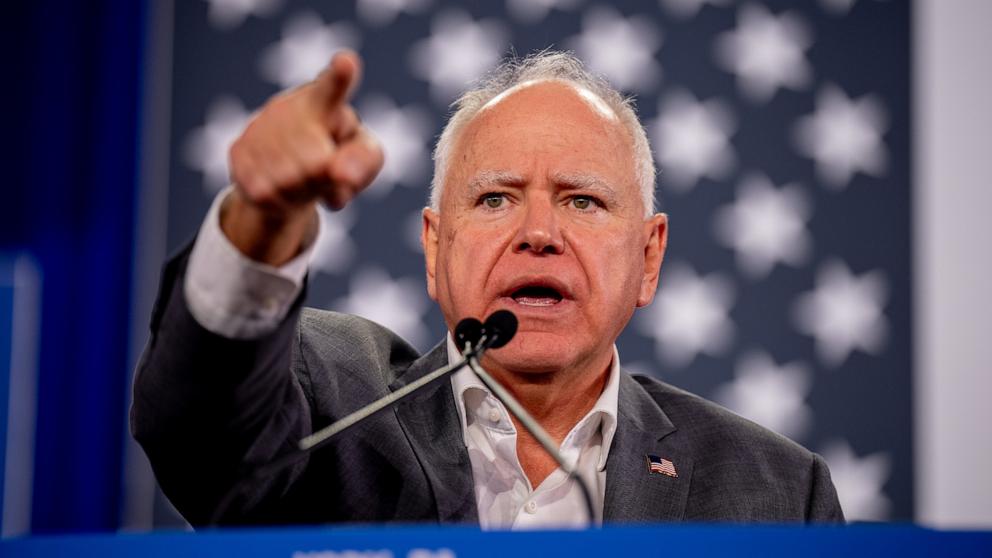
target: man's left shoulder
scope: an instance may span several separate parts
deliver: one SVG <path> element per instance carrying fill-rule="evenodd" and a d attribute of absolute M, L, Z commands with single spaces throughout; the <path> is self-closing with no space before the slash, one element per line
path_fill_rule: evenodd
<path fill-rule="evenodd" d="M 795 461 L 797 465 L 804 463 L 808 466 L 813 457 L 812 452 L 795 442 L 702 397 L 651 377 L 631 374 L 632 379 L 643 388 L 650 398 L 658 405 L 689 444 L 704 449 L 711 455 L 729 451 L 739 458 L 742 452 L 765 458 L 773 457 L 782 460 Z"/>
<path fill-rule="evenodd" d="M 822 458 L 794 441 L 742 417 L 715 403 L 664 382 L 644 376 L 631 376 L 675 428 L 667 439 L 674 452 L 693 461 L 690 501 L 686 511 L 686 518 L 755 521 L 805 520 L 820 521 L 836 521 L 844 519 L 826 465 Z"/>

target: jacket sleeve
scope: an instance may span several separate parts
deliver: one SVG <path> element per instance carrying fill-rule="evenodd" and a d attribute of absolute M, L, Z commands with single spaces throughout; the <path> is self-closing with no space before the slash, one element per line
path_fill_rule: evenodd
<path fill-rule="evenodd" d="M 838 522 L 843 523 L 845 519 L 841 506 L 826 463 L 820 455 L 814 453 L 811 476 L 811 486 L 806 517 L 807 522 L 816 522 L 829 523 Z"/>
<path fill-rule="evenodd" d="M 210 522 L 222 498 L 244 477 L 245 471 L 290 452 L 297 440 L 311 432 L 309 402 L 293 371 L 298 352 L 292 349 L 297 342 L 302 292 L 278 328 L 259 339 L 231 340 L 204 329 L 190 313 L 182 289 L 189 248 L 167 263 L 151 320 L 151 336 L 137 367 L 130 420 L 133 435 L 147 453 L 163 492 L 193 526 Z M 280 514 L 277 508 L 304 473 L 304 460 L 241 488 L 220 520 L 224 523 L 270 522 L 277 517 L 292 518 L 292 514 Z"/>

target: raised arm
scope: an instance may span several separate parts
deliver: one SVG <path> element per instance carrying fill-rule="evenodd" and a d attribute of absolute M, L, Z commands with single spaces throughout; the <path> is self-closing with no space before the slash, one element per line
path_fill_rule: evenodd
<path fill-rule="evenodd" d="M 148 455 L 164 492 L 193 525 L 207 522 L 220 499 L 246 467 L 270 461 L 311 430 L 309 402 L 304 387 L 291 371 L 305 367 L 293 345 L 298 343 L 299 306 L 308 250 L 312 247 L 317 225 L 316 204 L 323 202 L 337 210 L 370 184 L 382 165 L 383 155 L 378 143 L 361 124 L 348 99 L 360 76 L 360 60 L 353 52 L 338 54 L 314 81 L 274 97 L 259 111 L 230 150 L 232 188 L 216 200 L 193 246 L 167 264 L 151 324 L 151 337 L 137 370 L 132 411 L 132 431 Z M 300 520 L 291 513 L 279 513 L 279 502 L 301 477 L 303 463 L 252 489 L 231 508 L 226 522 L 267 522 Z"/>
<path fill-rule="evenodd" d="M 371 183 L 383 164 L 383 154 L 378 142 L 360 122 L 354 109 L 348 102 L 351 92 L 360 78 L 361 62 L 355 53 L 345 52 L 334 57 L 330 64 L 314 81 L 276 96 L 267 103 L 232 146 L 230 153 L 231 173 L 235 189 L 221 213 L 221 225 L 225 234 L 241 252 L 256 261 L 278 266 L 290 260 L 298 253 L 316 218 L 315 206 L 321 199 L 332 209 L 340 209 Z"/>

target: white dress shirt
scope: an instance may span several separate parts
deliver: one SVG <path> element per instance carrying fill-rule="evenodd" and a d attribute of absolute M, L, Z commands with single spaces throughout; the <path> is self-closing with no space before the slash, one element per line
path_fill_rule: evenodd
<path fill-rule="evenodd" d="M 480 524 L 485 529 L 585 526 L 589 523 L 579 487 L 559 467 L 534 489 L 523 471 L 516 453 L 517 432 L 507 411 L 470 369 L 466 368 L 452 376 L 451 382 L 471 463 Z M 301 253 L 283 266 L 275 267 L 254 261 L 241 254 L 222 232 L 219 220 L 220 208 L 230 189 L 216 197 L 202 225 L 191 253 L 183 287 L 189 309 L 199 324 L 209 331 L 231 338 L 248 339 L 261 337 L 277 328 L 301 290 L 316 237 L 308 239 Z M 565 462 L 576 468 L 590 488 L 597 523 L 601 523 L 605 491 L 607 455 L 616 429 L 619 381 L 619 357 L 615 346 L 608 380 L 603 392 L 589 413 L 574 426 L 559 447 Z M 448 340 L 449 363 L 458 360 L 459 355 L 449 333 Z"/>
<path fill-rule="evenodd" d="M 230 191 L 229 187 L 216 196 L 200 229 L 190 256 L 183 288 L 188 307 L 199 324 L 213 333 L 236 339 L 251 339 L 260 337 L 275 330 L 283 319 L 302 288 L 310 256 L 316 243 L 316 234 L 308 240 L 300 254 L 282 266 L 275 267 L 252 260 L 241 253 L 224 234 L 220 226 L 220 207 Z"/>
<path fill-rule="evenodd" d="M 468 367 L 452 375 L 451 382 L 471 463 L 480 524 L 483 529 L 515 529 L 581 527 L 590 524 L 580 487 L 558 467 L 535 488 L 524 473 L 517 454 L 517 431 L 505 407 Z M 601 523 L 605 496 L 606 462 L 616 428 L 619 386 L 619 357 L 615 346 L 609 377 L 602 393 L 592 408 L 567 434 L 558 450 L 566 464 L 576 469 L 590 490 L 596 523 Z M 449 333 L 447 344 L 449 363 L 458 361 L 461 357 Z"/>

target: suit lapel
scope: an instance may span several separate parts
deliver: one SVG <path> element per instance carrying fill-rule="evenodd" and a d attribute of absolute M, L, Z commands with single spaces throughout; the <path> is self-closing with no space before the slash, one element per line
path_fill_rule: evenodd
<path fill-rule="evenodd" d="M 439 522 L 479 522 L 470 460 L 463 439 L 461 424 L 452 392 L 449 375 L 431 385 L 426 386 L 396 406 L 395 412 L 429 482 L 436 500 Z M 419 359 L 389 387 L 393 391 L 447 364 L 446 344 L 442 343 Z"/>
<path fill-rule="evenodd" d="M 692 461 L 690 455 L 681 448 L 680 439 L 672 422 L 645 390 L 628 373 L 622 373 L 620 382 L 617 429 L 612 442 L 607 464 L 604 522 L 657 521 L 678 521 L 683 517 L 692 474 Z M 648 457 L 649 453 L 673 462 L 678 477 L 649 472 Z"/>
<path fill-rule="evenodd" d="M 677 521 L 683 518 L 692 475 L 693 463 L 690 454 L 683 448 L 675 426 L 648 393 L 629 374 L 622 372 L 620 380 L 617 429 L 612 442 L 608 460 L 604 510 L 604 522 L 659 521 Z M 434 494 L 440 522 L 479 522 L 470 460 L 464 444 L 461 427 L 449 380 L 445 377 L 402 402 L 394 409 L 400 424 L 411 444 Z M 389 387 L 394 390 L 446 364 L 447 353 L 443 342 L 417 361 Z M 674 477 L 650 472 L 647 459 L 650 454 L 672 461 L 678 476 Z"/>

